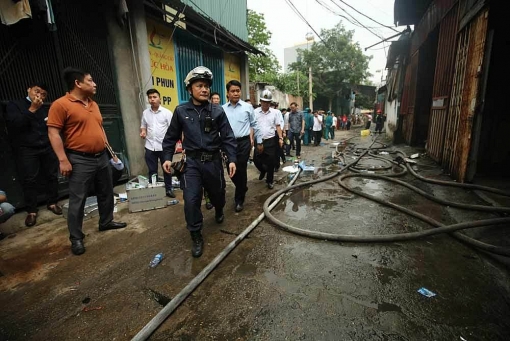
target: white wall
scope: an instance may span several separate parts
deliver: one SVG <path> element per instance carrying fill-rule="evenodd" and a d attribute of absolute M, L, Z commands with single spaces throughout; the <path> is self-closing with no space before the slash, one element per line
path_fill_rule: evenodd
<path fill-rule="evenodd" d="M 385 107 L 384 111 L 386 114 L 385 128 L 386 132 L 386 136 L 391 139 L 393 139 L 394 135 L 394 133 L 397 129 L 398 125 L 397 124 L 397 115 L 398 107 L 400 106 L 400 102 L 396 99 L 391 102 L 385 101 Z"/>

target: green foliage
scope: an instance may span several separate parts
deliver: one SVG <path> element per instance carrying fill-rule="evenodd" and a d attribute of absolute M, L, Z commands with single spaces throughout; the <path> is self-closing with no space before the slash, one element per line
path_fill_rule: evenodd
<path fill-rule="evenodd" d="M 248 39 L 250 44 L 265 54 L 266 55 L 249 55 L 249 80 L 256 82 L 270 82 L 278 77 L 278 71 L 280 70 L 280 66 L 276 57 L 269 48 L 271 33 L 267 28 L 263 15 L 249 9 L 248 12 Z"/>
<path fill-rule="evenodd" d="M 370 98 L 367 96 L 360 93 L 357 93 L 355 99 L 355 107 L 358 108 L 370 109 L 374 107 L 374 98 Z"/>
<path fill-rule="evenodd" d="M 341 22 L 331 29 L 323 29 L 321 32 L 322 41 L 314 42 L 308 50 L 298 50 L 299 61 L 290 65 L 290 70 L 298 70 L 307 75 L 310 64 L 312 66 L 313 86 L 312 92 L 321 94 L 331 100 L 339 95 L 342 89 L 342 83 L 359 84 L 372 75 L 368 71 L 368 64 L 371 57 L 364 55 L 358 43 L 352 41 L 353 35 L 353 31 L 346 31 Z"/>

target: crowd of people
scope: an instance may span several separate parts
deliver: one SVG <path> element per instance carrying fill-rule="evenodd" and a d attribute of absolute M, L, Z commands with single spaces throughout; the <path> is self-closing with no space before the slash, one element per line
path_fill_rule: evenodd
<path fill-rule="evenodd" d="M 213 74 L 207 67 L 199 66 L 189 72 L 184 81 L 190 100 L 179 105 L 172 112 L 161 105 L 161 95 L 157 89 L 149 89 L 146 94 L 149 107 L 141 113 L 140 138 L 144 140 L 145 158 L 149 177 L 158 176 L 158 164 L 162 166 L 166 195 L 175 198 L 171 176 L 178 176 L 183 195 L 186 226 L 192 240 L 192 257 L 199 257 L 203 254 L 204 243 L 202 234 L 203 220 L 201 205 L 204 197 L 207 209 L 215 209 L 215 222 L 221 224 L 225 218 L 225 184 L 224 168 L 235 186 L 234 212 L 242 212 L 248 187 L 247 166 L 251 157 L 260 174 L 258 179 L 265 180 L 268 189 L 274 189 L 274 174 L 294 149 L 298 161 L 301 157 L 301 145 L 319 146 L 322 139 L 335 139 L 335 130 L 349 130 L 353 121 L 345 115 L 337 117 L 332 111 L 301 109 L 295 101 L 287 108 L 279 109 L 269 89 L 263 91 L 257 104 L 241 99 L 242 85 L 237 79 L 226 83 L 227 102 L 222 105 L 219 92 L 211 92 Z M 112 150 L 103 127 L 103 119 L 97 103 L 92 99 L 98 89 L 90 73 L 76 68 L 66 68 L 62 74 L 69 92 L 52 103 L 48 111 L 43 104 L 49 88 L 42 82 L 29 83 L 26 98 L 8 103 L 6 113 L 6 123 L 17 158 L 18 171 L 21 176 L 27 214 L 24 224 L 29 227 L 37 224 L 38 179 L 46 181 L 46 208 L 57 215 L 62 215 L 62 208 L 58 203 L 58 171 L 69 180 L 69 206 L 67 221 L 72 254 L 79 255 L 85 253 L 84 236 L 82 228 L 85 203 L 92 187 L 97 198 L 99 216 L 98 231 L 126 228 L 127 224 L 113 220 L 114 201 L 112 172 L 124 166 Z M 5 222 L 14 212 L 14 207 L 6 202 L 6 193 L 0 190 L 0 223 Z M 181 161 L 173 162 L 179 141 L 182 145 Z M 380 122 L 376 120 L 376 130 L 380 130 Z"/>

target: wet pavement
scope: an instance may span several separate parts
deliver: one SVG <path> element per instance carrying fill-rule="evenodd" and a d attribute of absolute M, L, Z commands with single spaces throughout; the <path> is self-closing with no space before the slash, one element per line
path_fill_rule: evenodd
<path fill-rule="evenodd" d="M 380 244 L 342 243 L 311 239 L 285 232 L 264 220 L 212 273 L 152 336 L 151 340 L 460 340 L 507 340 L 510 335 L 510 277 L 508 266 L 459 242 L 448 235 L 440 235 L 420 240 Z M 199 259 L 191 259 L 189 235 L 184 227 L 181 192 L 175 191 L 181 204 L 158 210 L 129 214 L 126 203 L 119 204 L 116 218 L 130 223 L 125 230 L 98 232 L 95 218 L 85 222 L 87 252 L 79 257 L 70 255 L 65 219 L 45 215 L 35 228 L 19 229 L 15 224 L 25 219 L 22 212 L 6 227 L 0 229 L 12 234 L 0 243 L 0 340 L 129 340 L 228 244 L 262 212 L 262 205 L 267 197 L 288 183 L 290 177 L 280 169 L 275 190 L 268 190 L 252 164 L 249 168 L 249 196 L 242 213 L 233 213 L 233 188 L 228 180 L 226 218 L 222 226 L 214 223 L 214 212 L 204 210 L 205 254 Z M 348 192 L 341 188 L 336 178 L 286 194 L 273 213 L 278 219 L 303 229 L 340 234 L 372 235 L 417 231 L 431 228 L 423 222 Z M 446 224 L 496 216 L 492 214 L 457 209 L 437 204 L 393 183 L 372 179 L 353 178 L 345 180 L 349 186 L 427 215 Z M 356 149 L 370 145 L 372 137 L 360 138 L 359 130 L 337 131 L 335 142 L 339 143 L 338 149 L 329 140 L 319 147 L 303 147 L 302 157 L 306 164 L 315 166 L 315 170 L 302 173 L 296 182 L 309 181 L 341 169 L 343 162 L 354 161 Z M 472 191 L 425 184 L 408 174 L 400 178 L 436 196 L 467 203 L 486 204 L 485 200 Z M 448 176 L 424 154 L 416 160 L 419 174 L 446 180 Z M 508 232 L 502 227 L 490 230 L 480 228 L 469 233 L 508 247 Z M 357 165 L 361 172 L 387 172 L 395 168 L 383 160 L 365 159 Z M 165 254 L 164 260 L 155 268 L 148 268 L 149 261 L 159 251 Z M 429 299 L 416 291 L 422 287 L 437 294 Z M 496 202 L 507 206 L 506 198 L 488 195 Z M 343 158 L 331 158 L 336 150 L 344 153 Z M 417 149 L 398 146 L 409 155 Z M 340 142 L 354 136 L 346 145 Z"/>

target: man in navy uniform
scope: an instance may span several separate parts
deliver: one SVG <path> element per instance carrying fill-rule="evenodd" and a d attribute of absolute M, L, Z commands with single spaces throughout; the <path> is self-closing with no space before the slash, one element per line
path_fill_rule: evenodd
<path fill-rule="evenodd" d="M 229 160 L 228 171 L 231 178 L 236 174 L 236 140 L 228 119 L 222 107 L 209 101 L 213 75 L 209 69 L 203 66 L 199 66 L 189 72 L 185 79 L 185 86 L 191 97 L 189 101 L 176 107 L 171 123 L 163 141 L 163 170 L 168 173 L 172 172 L 172 161 L 177 141 L 183 138 L 183 150 L 185 151 L 186 165 L 184 170 L 180 177 L 180 186 L 183 191 L 184 203 L 184 210 L 187 228 L 190 232 L 192 240 L 192 257 L 200 257 L 203 252 L 203 238 L 201 232 L 203 225 L 203 216 L 200 208 L 204 189 L 206 190 L 211 202 L 215 208 L 215 219 L 218 224 L 223 222 L 224 218 L 223 208 L 225 204 L 225 183 L 222 159 L 220 149 L 225 152 Z"/>

